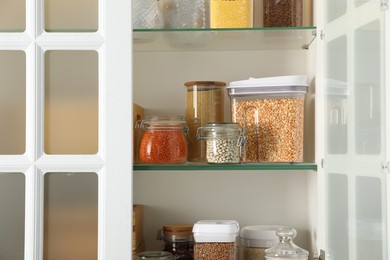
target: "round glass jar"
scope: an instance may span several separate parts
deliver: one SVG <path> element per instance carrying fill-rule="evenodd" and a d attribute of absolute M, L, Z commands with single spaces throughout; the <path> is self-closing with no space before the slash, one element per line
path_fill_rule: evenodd
<path fill-rule="evenodd" d="M 197 129 L 211 122 L 224 122 L 224 107 L 225 89 L 226 83 L 214 81 L 194 81 L 185 83 L 186 89 L 186 117 L 189 130 L 189 139 L 190 137 L 189 146 L 188 161 L 193 162 L 202 162 L 206 161 L 206 148 L 204 143 L 197 139 Z"/>
<path fill-rule="evenodd" d="M 294 228 L 286 227 L 280 227 L 276 232 L 277 237 L 278 235 L 279 242 L 275 245 L 265 251 L 265 259 L 268 260 L 308 260 L 309 252 L 299 247 L 293 243 L 293 239 L 295 238 L 297 233 Z"/>
<path fill-rule="evenodd" d="M 139 150 L 139 158 L 142 163 L 159 164 L 173 164 L 184 163 L 187 158 L 187 141 L 185 136 L 187 131 L 185 118 L 178 116 L 150 116 L 137 123 L 137 127 L 141 129 L 142 131 Z"/>
<path fill-rule="evenodd" d="M 147 251 L 143 252 L 137 253 L 135 259 L 138 260 L 175 260 L 175 258 L 170 252 L 160 251 Z"/>
<path fill-rule="evenodd" d="M 175 256 L 176 260 L 193 260 L 194 256 L 193 249 L 194 245 L 194 241 L 192 233 L 193 224 L 169 224 L 163 226 L 163 229 L 158 231 L 157 238 L 158 239 L 163 241 L 163 250 L 171 253 Z"/>
<path fill-rule="evenodd" d="M 245 146 L 246 140 L 245 129 L 240 128 L 237 123 L 210 123 L 202 127 L 198 128 L 197 137 L 200 140 L 204 140 L 206 143 L 206 159 L 208 163 L 239 163 L 242 156 L 245 156 Z"/>

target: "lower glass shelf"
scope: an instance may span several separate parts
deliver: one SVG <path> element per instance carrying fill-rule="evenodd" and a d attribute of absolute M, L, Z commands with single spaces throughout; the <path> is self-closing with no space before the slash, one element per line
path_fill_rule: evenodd
<path fill-rule="evenodd" d="M 157 171 L 161 171 L 170 170 L 168 171 L 177 170 L 261 170 L 308 170 L 317 171 L 317 165 L 313 163 L 252 163 L 230 164 L 218 164 L 196 163 L 186 163 L 184 164 L 178 164 L 174 165 L 170 164 L 136 164 L 133 166 L 133 170 L 138 171 L 138 170 L 149 171 L 153 170 Z"/>

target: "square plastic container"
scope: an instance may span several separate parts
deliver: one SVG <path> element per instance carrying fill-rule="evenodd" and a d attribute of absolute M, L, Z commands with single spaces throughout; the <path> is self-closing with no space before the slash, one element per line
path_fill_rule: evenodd
<path fill-rule="evenodd" d="M 237 221 L 231 220 L 203 220 L 195 223 L 193 227 L 193 234 L 195 242 L 194 249 L 194 260 L 209 260 L 213 259 L 228 260 L 232 260 L 236 259 L 237 251 L 237 240 L 239 232 L 239 225 Z"/>
<path fill-rule="evenodd" d="M 248 140 L 246 144 L 246 162 L 303 162 L 304 130 L 304 117 L 305 97 L 308 90 L 307 80 L 307 76 L 295 75 L 297 76 L 285 76 L 265 78 L 251 78 L 247 80 L 232 82 L 227 88 L 231 103 L 232 121 L 239 124 L 241 128 L 246 128 Z"/>

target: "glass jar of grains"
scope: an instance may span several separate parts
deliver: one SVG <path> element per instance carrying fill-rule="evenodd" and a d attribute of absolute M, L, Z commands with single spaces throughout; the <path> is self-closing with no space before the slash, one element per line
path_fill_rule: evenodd
<path fill-rule="evenodd" d="M 278 238 L 276 232 L 279 226 L 267 225 L 256 225 L 252 226 L 245 226 L 240 229 L 239 241 L 238 260 L 265 260 L 265 250 L 273 246 L 278 243 Z"/>
<path fill-rule="evenodd" d="M 163 226 L 163 229 L 158 231 L 157 235 L 157 239 L 163 241 L 163 250 L 171 253 L 174 255 L 176 260 L 193 260 L 193 253 L 194 241 L 192 233 L 193 224 L 168 224 Z"/>
<path fill-rule="evenodd" d="M 240 128 L 237 123 L 210 123 L 202 127 L 198 128 L 197 136 L 199 140 L 204 140 L 206 143 L 206 159 L 208 163 L 240 163 L 241 156 L 245 157 L 245 146 L 246 140 L 245 129 Z"/>
<path fill-rule="evenodd" d="M 263 8 L 264 16 L 263 14 L 264 23 L 264 27 L 294 27 L 303 25 L 303 0 L 264 0 L 263 4 L 264 4 Z"/>
<path fill-rule="evenodd" d="M 253 0 L 210 0 L 210 28 L 248 28 L 253 27 Z"/>
<path fill-rule="evenodd" d="M 168 28 L 180 29 L 181 28 L 206 28 L 206 7 L 205 0 L 166 0 L 164 6 L 166 26 Z"/>
<path fill-rule="evenodd" d="M 186 118 L 189 131 L 189 142 L 188 161 L 193 162 L 199 162 L 206 161 L 206 148 L 204 143 L 197 139 L 197 129 L 210 122 L 220 123 L 224 122 L 224 108 L 225 90 L 226 83 L 215 81 L 194 81 L 185 83 L 186 89 Z"/>
<path fill-rule="evenodd" d="M 193 233 L 195 242 L 194 249 L 194 260 L 232 260 L 236 259 L 237 247 L 237 238 L 239 230 L 239 225 L 237 221 L 231 220 L 203 220 L 195 223 L 193 229 Z"/>
<path fill-rule="evenodd" d="M 136 127 L 140 128 L 142 131 L 139 150 L 139 158 L 142 163 L 171 164 L 184 163 L 187 158 L 187 141 L 185 136 L 188 130 L 186 126 L 185 118 L 180 116 L 148 116 L 144 120 L 137 122 Z"/>

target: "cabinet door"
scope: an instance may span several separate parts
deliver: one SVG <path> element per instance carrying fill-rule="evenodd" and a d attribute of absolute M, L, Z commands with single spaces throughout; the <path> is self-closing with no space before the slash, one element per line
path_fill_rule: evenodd
<path fill-rule="evenodd" d="M 85 260 L 131 259 L 132 183 L 131 172 L 132 168 L 131 77 L 131 1 L 84 0 L 0 0 L 0 216 L 0 259 L 15 260 L 60 260 L 64 259 Z"/>
<path fill-rule="evenodd" d="M 325 174 L 326 184 L 326 242 L 329 259 L 378 260 L 388 259 L 387 221 L 388 217 L 386 205 L 389 203 L 388 188 L 386 184 L 386 173 L 388 165 L 387 144 L 389 130 L 386 126 L 386 118 L 388 118 L 386 84 L 385 72 L 389 65 L 385 60 L 385 51 L 389 50 L 385 32 L 386 1 L 352 0 L 328 0 L 323 2 L 325 13 L 324 17 L 325 79 L 324 85 L 325 107 Z"/>

